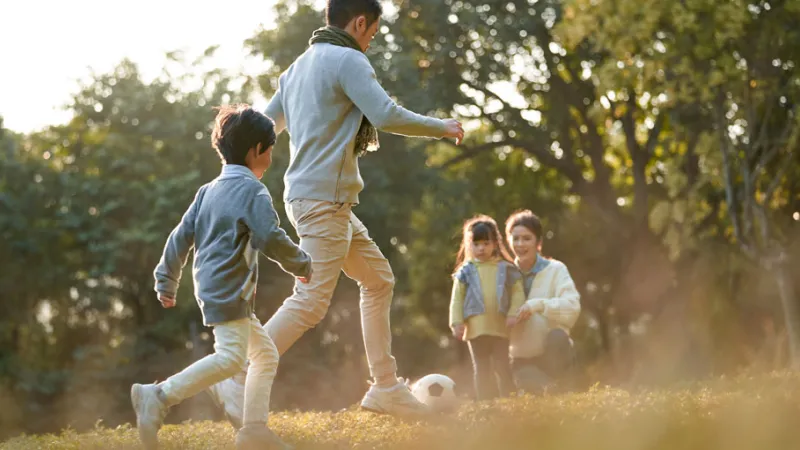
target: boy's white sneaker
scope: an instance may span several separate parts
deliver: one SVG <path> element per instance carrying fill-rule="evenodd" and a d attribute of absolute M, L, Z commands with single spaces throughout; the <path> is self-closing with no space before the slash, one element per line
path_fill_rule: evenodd
<path fill-rule="evenodd" d="M 246 373 L 239 375 L 227 379 L 208 388 L 208 393 L 216 405 L 222 409 L 227 419 L 237 431 L 242 428 L 243 424 L 244 390 L 244 384 Z"/>
<path fill-rule="evenodd" d="M 429 407 L 415 398 L 411 392 L 406 382 L 402 378 L 398 378 L 397 384 L 391 387 L 385 388 L 380 388 L 373 383 L 361 402 L 362 408 L 373 412 L 408 418 L 418 418 L 430 415 L 431 411 Z"/>
<path fill-rule="evenodd" d="M 160 397 L 161 390 L 157 385 L 153 384 L 142 385 L 140 384 L 134 384 L 131 389 L 131 401 L 137 417 L 137 426 L 140 439 L 146 450 L 154 450 L 158 448 L 158 443 L 157 434 L 169 409 L 165 402 Z"/>

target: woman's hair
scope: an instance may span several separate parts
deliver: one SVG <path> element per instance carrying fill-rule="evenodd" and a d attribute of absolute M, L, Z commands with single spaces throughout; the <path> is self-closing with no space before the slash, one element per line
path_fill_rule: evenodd
<path fill-rule="evenodd" d="M 478 241 L 491 241 L 495 246 L 494 256 L 498 257 L 510 263 L 512 260 L 503 243 L 499 229 L 495 220 L 488 216 L 480 214 L 475 216 L 464 223 L 462 231 L 462 241 L 457 256 L 454 271 L 457 271 L 465 261 L 471 258 L 471 243 Z"/>
<path fill-rule="evenodd" d="M 543 227 L 539 218 L 529 210 L 518 210 L 513 213 L 507 218 L 505 227 L 507 243 L 510 248 L 512 244 L 510 238 L 513 229 L 518 226 L 523 226 L 536 236 L 540 248 L 542 245 Z"/>

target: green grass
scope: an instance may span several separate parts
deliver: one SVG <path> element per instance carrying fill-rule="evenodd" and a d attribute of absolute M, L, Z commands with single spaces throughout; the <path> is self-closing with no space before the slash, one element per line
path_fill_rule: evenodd
<path fill-rule="evenodd" d="M 538 397 L 525 396 L 487 403 L 465 405 L 456 413 L 424 423 L 407 422 L 353 410 L 336 413 L 272 413 L 270 425 L 281 437 L 302 449 L 509 449 L 652 450 L 717 449 L 787 449 L 800 447 L 800 375 L 782 373 L 778 374 L 721 379 L 660 390 L 644 390 L 633 392 L 608 388 L 596 388 L 584 393 Z M 24 436 L 0 444 L 0 449 L 99 449 L 138 448 L 136 432 L 130 425 L 113 429 L 99 427 L 84 434 L 68 430 L 58 435 Z M 160 433 L 161 449 L 232 449 L 234 440 L 234 429 L 224 422 L 188 422 L 183 424 L 166 426 Z"/>

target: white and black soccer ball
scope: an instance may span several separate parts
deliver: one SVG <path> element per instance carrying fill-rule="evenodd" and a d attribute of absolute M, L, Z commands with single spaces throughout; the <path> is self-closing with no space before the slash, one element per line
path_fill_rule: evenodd
<path fill-rule="evenodd" d="M 416 399 L 425 404 L 435 411 L 445 411 L 453 409 L 458 405 L 458 399 L 455 392 L 456 384 L 452 379 L 444 375 L 438 374 L 431 374 L 423 377 L 412 384 L 411 390 Z"/>

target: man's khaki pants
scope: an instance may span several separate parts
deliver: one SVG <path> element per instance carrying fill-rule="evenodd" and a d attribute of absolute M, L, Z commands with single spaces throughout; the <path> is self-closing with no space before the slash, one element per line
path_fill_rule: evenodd
<path fill-rule="evenodd" d="M 396 363 L 391 353 L 390 309 L 393 294 L 394 278 L 390 265 L 373 240 L 369 237 L 367 229 L 351 210 L 351 204 L 346 204 L 312 200 L 295 200 L 286 204 L 287 215 L 297 231 L 300 241 L 300 247 L 310 255 L 313 261 L 313 275 L 309 284 L 296 282 L 293 293 L 264 326 L 281 355 L 307 330 L 314 327 L 325 317 L 341 271 L 359 284 L 361 296 L 360 305 L 363 337 L 371 376 L 377 378 L 393 375 L 396 371 Z"/>

